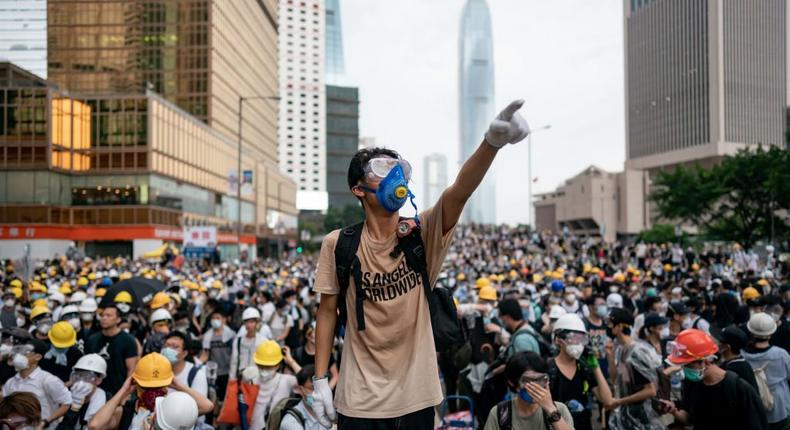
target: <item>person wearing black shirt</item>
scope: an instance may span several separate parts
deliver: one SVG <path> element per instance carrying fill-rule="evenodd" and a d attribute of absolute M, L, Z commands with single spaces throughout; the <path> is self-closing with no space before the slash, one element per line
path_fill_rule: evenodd
<path fill-rule="evenodd" d="M 133 372 L 139 358 L 137 344 L 132 336 L 119 328 L 122 322 L 121 314 L 116 307 L 111 306 L 103 309 L 100 319 L 101 331 L 92 335 L 86 342 L 86 353 L 99 353 L 107 362 L 107 374 L 100 386 L 111 396 L 119 390 L 128 376 Z"/>
<path fill-rule="evenodd" d="M 304 327 L 304 339 L 303 346 L 299 346 L 295 351 L 293 355 L 296 362 L 302 367 L 309 365 L 315 365 L 315 353 L 316 349 L 315 340 L 315 322 L 314 322 Z M 338 376 L 338 369 L 333 354 L 330 354 L 329 361 L 329 384 L 330 388 L 334 388 L 337 382 Z"/>
<path fill-rule="evenodd" d="M 719 342 L 719 354 L 722 359 L 722 366 L 725 370 L 732 371 L 747 382 L 756 390 L 758 390 L 756 379 L 752 368 L 741 355 L 741 349 L 747 346 L 749 339 L 747 334 L 742 330 L 734 325 L 722 329 L 712 328 L 712 334 Z"/>

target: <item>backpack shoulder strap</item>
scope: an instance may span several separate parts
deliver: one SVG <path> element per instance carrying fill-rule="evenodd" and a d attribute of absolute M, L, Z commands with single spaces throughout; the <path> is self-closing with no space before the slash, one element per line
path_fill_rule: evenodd
<path fill-rule="evenodd" d="M 193 365 L 188 374 L 187 382 L 187 386 L 191 388 L 194 380 L 198 372 L 202 367 L 202 363 L 201 365 Z"/>
<path fill-rule="evenodd" d="M 364 221 L 341 229 L 334 251 L 336 274 L 340 293 L 338 297 L 339 318 L 337 326 L 338 330 L 341 326 L 346 324 L 347 316 L 346 302 L 345 298 L 350 282 L 350 278 L 355 270 L 352 268 L 358 264 L 358 259 L 356 253 L 359 246 Z M 357 309 L 358 329 L 364 330 L 364 314 L 359 312 L 364 295 L 361 297 L 357 296 Z M 361 285 L 357 285 L 357 290 L 361 289 Z"/>
<path fill-rule="evenodd" d="M 408 234 L 398 238 L 398 246 L 406 258 L 406 262 L 411 269 L 419 273 L 422 277 L 423 289 L 430 305 L 432 301 L 430 298 L 431 292 L 430 278 L 428 272 L 426 252 L 421 234 L 421 230 L 419 226 L 414 226 Z"/>
<path fill-rule="evenodd" d="M 512 430 L 512 421 L 511 400 L 505 400 L 497 403 L 497 418 L 500 430 Z"/>
<path fill-rule="evenodd" d="M 698 316 L 694 321 L 691 328 L 698 329 L 698 327 L 699 323 L 702 318 L 701 316 Z"/>
<path fill-rule="evenodd" d="M 293 407 L 288 407 L 285 412 L 285 415 L 290 415 L 296 419 L 301 426 L 304 426 L 305 422 L 305 419 L 301 412 L 297 409 Z"/>

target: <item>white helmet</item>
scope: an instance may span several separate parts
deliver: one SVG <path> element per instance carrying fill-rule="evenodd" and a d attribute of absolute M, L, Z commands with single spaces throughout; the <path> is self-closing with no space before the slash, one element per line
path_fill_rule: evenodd
<path fill-rule="evenodd" d="M 75 305 L 67 305 L 62 308 L 62 309 L 59 315 L 60 315 L 60 319 L 62 320 L 64 316 L 71 314 L 78 314 L 79 312 L 79 308 Z"/>
<path fill-rule="evenodd" d="M 76 291 L 70 296 L 69 303 L 80 303 L 87 298 L 87 294 L 85 292 L 81 291 Z"/>
<path fill-rule="evenodd" d="M 183 392 L 176 391 L 170 393 L 165 396 L 157 397 L 155 403 L 156 426 L 163 430 L 192 430 L 198 419 L 198 409 L 196 401 L 189 395 Z"/>
<path fill-rule="evenodd" d="M 581 318 L 577 314 L 573 313 L 569 313 L 561 316 L 557 320 L 553 325 L 552 334 L 556 333 L 557 331 L 564 330 L 574 331 L 583 333 L 587 333 L 587 330 Z"/>
<path fill-rule="evenodd" d="M 763 312 L 752 315 L 747 324 L 747 328 L 750 333 L 757 337 L 764 338 L 768 338 L 775 333 L 777 327 L 776 323 L 770 315 Z"/>
<path fill-rule="evenodd" d="M 558 319 L 563 316 L 567 314 L 567 312 L 563 307 L 558 305 L 554 305 L 551 309 L 549 313 L 549 318 L 552 319 Z"/>
<path fill-rule="evenodd" d="M 151 315 L 149 321 L 152 326 L 155 322 L 161 321 L 168 320 L 172 321 L 172 317 L 170 313 L 164 308 L 160 308 L 155 310 Z"/>
<path fill-rule="evenodd" d="M 117 270 L 116 269 L 112 269 L 108 272 L 107 276 L 111 278 L 118 278 L 119 276 L 119 274 Z"/>
<path fill-rule="evenodd" d="M 260 319 L 261 315 L 257 308 L 252 307 L 248 307 L 243 311 L 242 316 L 242 321 L 245 321 L 251 319 Z"/>
<path fill-rule="evenodd" d="M 93 313 L 97 311 L 98 307 L 96 300 L 93 298 L 87 298 L 80 304 L 79 308 L 79 312 L 82 313 Z"/>
<path fill-rule="evenodd" d="M 107 366 L 106 361 L 98 354 L 88 354 L 81 357 L 74 366 L 73 368 L 77 370 L 86 370 L 94 372 L 101 375 L 102 377 L 106 377 L 106 372 Z"/>
<path fill-rule="evenodd" d="M 607 296 L 606 303 L 607 307 L 612 308 L 622 308 L 623 306 L 623 297 L 618 293 L 612 293 Z"/>
<path fill-rule="evenodd" d="M 61 292 L 57 291 L 55 292 L 50 293 L 48 299 L 52 301 L 54 301 L 62 305 L 65 301 L 65 297 Z"/>

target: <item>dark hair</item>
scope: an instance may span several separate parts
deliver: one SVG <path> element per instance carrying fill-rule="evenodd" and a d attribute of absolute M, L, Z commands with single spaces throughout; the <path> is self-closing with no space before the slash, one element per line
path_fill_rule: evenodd
<path fill-rule="evenodd" d="M 315 368 L 313 364 L 308 364 L 303 367 L 296 375 L 298 385 L 303 386 L 308 381 L 312 379 L 315 374 Z"/>
<path fill-rule="evenodd" d="M 358 151 L 356 153 L 352 158 L 349 165 L 347 177 L 349 189 L 350 189 L 357 185 L 359 181 L 364 178 L 364 167 L 371 159 L 383 156 L 399 159 L 402 157 L 394 150 L 378 147 L 372 148 L 365 148 Z"/>
<path fill-rule="evenodd" d="M 165 341 L 171 338 L 176 338 L 176 337 L 182 340 L 183 344 L 183 349 L 187 349 L 188 343 L 188 339 L 186 335 L 178 331 L 172 331 L 165 337 Z"/>
<path fill-rule="evenodd" d="M 12 414 L 16 414 L 24 417 L 36 424 L 41 420 L 41 409 L 40 402 L 34 394 L 27 392 L 15 392 L 3 398 L 0 402 L 0 418 L 7 418 Z"/>
<path fill-rule="evenodd" d="M 173 320 L 175 321 L 180 320 L 185 318 L 189 318 L 189 317 L 188 313 L 180 311 L 173 316 Z"/>
<path fill-rule="evenodd" d="M 210 313 L 209 319 L 213 318 L 213 316 L 218 315 L 224 318 L 225 317 L 226 317 L 225 313 L 220 309 L 216 308 Z"/>
<path fill-rule="evenodd" d="M 288 304 L 286 300 L 282 298 L 278 300 L 275 305 L 276 309 L 281 309 L 287 306 Z"/>
<path fill-rule="evenodd" d="M 510 357 L 507 361 L 504 372 L 506 380 L 512 385 L 518 385 L 520 378 L 525 371 L 530 370 L 541 373 L 548 373 L 548 367 L 545 360 L 541 356 L 534 352 L 530 351 L 524 351 L 516 353 Z"/>
<path fill-rule="evenodd" d="M 523 318 L 523 312 L 519 303 L 518 300 L 510 298 L 504 300 L 499 303 L 498 308 L 500 317 L 503 316 L 508 316 L 512 318 L 517 321 L 521 321 Z"/>
<path fill-rule="evenodd" d="M 296 292 L 292 290 L 287 290 L 282 294 L 282 298 L 287 300 L 288 299 L 296 295 Z"/>

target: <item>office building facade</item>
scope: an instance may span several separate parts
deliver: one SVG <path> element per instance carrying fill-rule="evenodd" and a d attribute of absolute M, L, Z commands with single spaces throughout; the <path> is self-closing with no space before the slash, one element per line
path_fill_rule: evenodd
<path fill-rule="evenodd" d="M 493 43 L 490 13 L 486 0 L 467 0 L 462 13 L 459 40 L 459 93 L 460 157 L 459 162 L 463 163 L 479 146 L 490 121 L 495 114 L 494 99 L 494 78 Z M 496 222 L 495 170 L 491 168 L 477 190 L 466 204 L 462 217 L 463 222 L 492 224 Z"/>
<path fill-rule="evenodd" d="M 5 61 L 13 63 L 43 78 L 47 78 L 47 0 L 0 0 L 0 61 Z"/>
<path fill-rule="evenodd" d="M 298 184 L 297 207 L 301 210 L 323 210 L 327 209 L 326 158 L 326 122 L 325 65 L 325 21 L 323 0 L 307 0 L 301 1 L 279 0 L 280 36 L 279 43 L 280 97 L 279 152 L 281 169 Z"/>
<path fill-rule="evenodd" d="M 348 205 L 358 205 L 358 200 L 350 193 L 347 180 L 349 162 L 358 150 L 359 136 L 359 104 L 358 89 L 353 87 L 343 87 L 326 85 L 326 125 L 327 129 L 326 146 L 326 181 L 329 207 L 342 207 Z"/>
<path fill-rule="evenodd" d="M 420 179 L 423 183 L 423 196 L 418 196 L 418 200 L 422 206 L 426 208 L 435 204 L 439 199 L 441 195 L 447 187 L 448 183 L 447 172 L 447 159 L 444 154 L 434 153 L 423 158 L 423 170 Z"/>
<path fill-rule="evenodd" d="M 345 85 L 345 73 L 344 52 L 342 32 L 342 24 L 340 6 L 340 0 L 326 0 L 325 18 L 326 38 L 326 84 L 340 86 Z"/>

